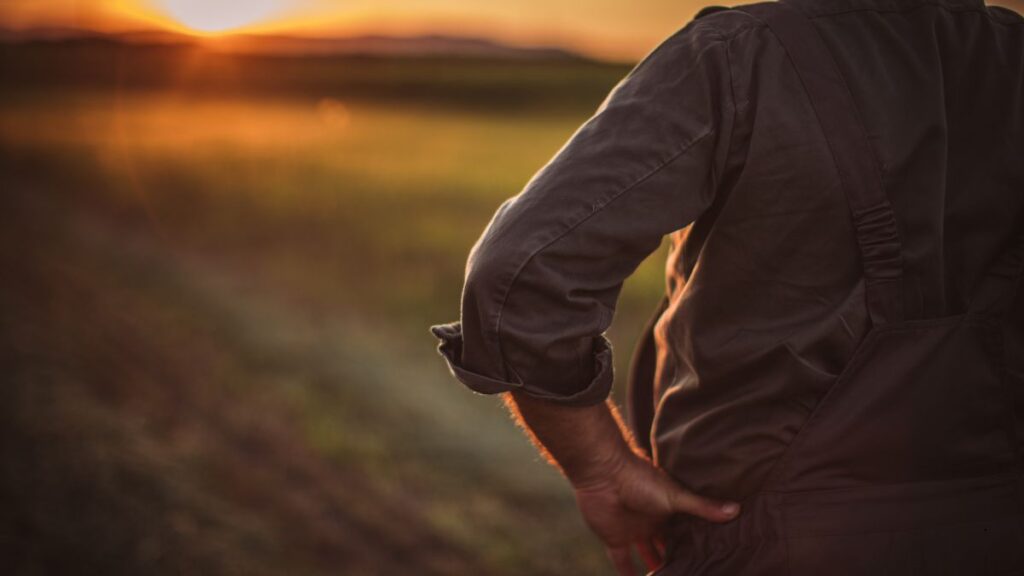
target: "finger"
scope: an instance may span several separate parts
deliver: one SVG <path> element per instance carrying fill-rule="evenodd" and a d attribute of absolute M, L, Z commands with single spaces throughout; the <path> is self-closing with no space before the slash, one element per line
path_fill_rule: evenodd
<path fill-rule="evenodd" d="M 607 549 L 608 554 L 619 576 L 637 576 L 628 545 L 627 547 L 611 548 Z"/>
<path fill-rule="evenodd" d="M 657 550 L 652 540 L 649 542 L 642 542 L 637 544 L 638 551 L 646 564 L 649 570 L 655 570 L 662 564 L 663 560 L 662 555 Z"/>
<path fill-rule="evenodd" d="M 739 513 L 740 507 L 738 503 L 732 502 L 721 502 L 699 496 L 672 482 L 668 493 L 671 506 L 674 511 L 685 513 L 700 517 L 713 522 L 724 522 L 732 519 Z"/>

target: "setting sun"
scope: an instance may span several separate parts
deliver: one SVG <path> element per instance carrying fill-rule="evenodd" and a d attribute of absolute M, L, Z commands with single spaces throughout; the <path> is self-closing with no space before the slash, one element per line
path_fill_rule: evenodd
<path fill-rule="evenodd" d="M 281 0 L 250 0 L 243 2 L 235 0 L 158 0 L 155 4 L 165 12 L 167 16 L 183 26 L 193 31 L 211 34 L 230 31 L 271 18 L 283 9 Z"/>

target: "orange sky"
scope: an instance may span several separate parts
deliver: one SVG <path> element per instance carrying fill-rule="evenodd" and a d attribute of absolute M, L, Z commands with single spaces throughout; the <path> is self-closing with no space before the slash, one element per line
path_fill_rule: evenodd
<path fill-rule="evenodd" d="M 104 29 L 120 29 L 154 25 L 189 31 L 266 31 L 320 35 L 375 33 L 395 34 L 440 33 L 489 37 L 517 44 L 557 44 L 595 56 L 623 60 L 635 60 L 654 47 L 658 42 L 688 21 L 701 6 L 723 2 L 708 0 L 507 0 L 492 1 L 478 0 L 0 0 L 0 26 L 11 28 L 43 26 L 74 26 Z M 1024 0 L 1001 0 L 988 2 L 1007 5 L 1024 12 Z"/>

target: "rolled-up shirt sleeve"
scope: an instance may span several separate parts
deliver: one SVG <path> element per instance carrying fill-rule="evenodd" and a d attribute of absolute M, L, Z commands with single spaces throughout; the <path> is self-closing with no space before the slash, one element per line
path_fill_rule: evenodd
<path fill-rule="evenodd" d="M 665 235 L 689 225 L 711 204 L 727 149 L 734 113 L 727 40 L 703 20 L 694 20 L 662 41 L 620 80 L 591 115 L 516 196 L 504 200 L 468 254 L 459 321 L 429 327 L 452 374 L 467 387 L 484 395 L 513 390 L 568 405 L 592 405 L 606 400 L 613 384 L 612 345 L 604 334 L 611 322 L 622 285 L 645 258 L 657 249 Z"/>

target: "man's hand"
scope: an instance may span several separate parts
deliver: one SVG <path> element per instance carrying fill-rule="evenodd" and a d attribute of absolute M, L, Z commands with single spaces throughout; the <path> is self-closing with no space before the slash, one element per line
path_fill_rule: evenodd
<path fill-rule="evenodd" d="M 717 502 L 689 492 L 640 453 L 612 401 L 585 407 L 565 406 L 515 391 L 505 397 L 509 407 L 541 451 L 561 470 L 573 486 L 579 507 L 586 522 L 602 541 L 621 576 L 635 576 L 631 552 L 634 545 L 652 571 L 663 562 L 662 530 L 669 517 L 678 513 L 690 514 L 716 522 L 729 521 L 739 513 L 739 506 L 734 503 Z"/>
<path fill-rule="evenodd" d="M 636 576 L 631 551 L 634 545 L 651 571 L 657 568 L 664 562 L 664 546 L 662 535 L 665 523 L 672 514 L 683 513 L 698 516 L 714 522 L 723 522 L 734 518 L 740 508 L 734 504 L 723 504 L 695 495 L 682 487 L 643 456 L 628 452 L 614 467 L 586 482 L 574 483 L 575 494 L 581 512 L 587 524 L 603 542 L 610 558 L 621 576 Z"/>

